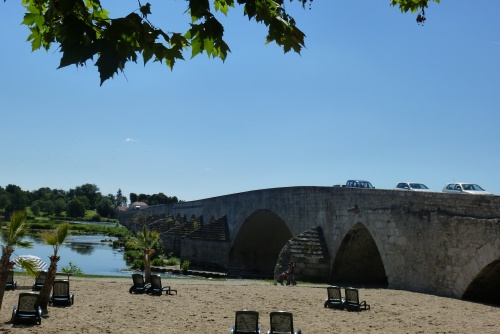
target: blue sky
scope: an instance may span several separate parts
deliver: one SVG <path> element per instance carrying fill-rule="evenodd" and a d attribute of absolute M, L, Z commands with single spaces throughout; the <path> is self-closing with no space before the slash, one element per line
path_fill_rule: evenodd
<path fill-rule="evenodd" d="M 84 67 L 68 67 L 57 70 L 60 58 L 58 50 L 31 52 L 31 45 L 25 41 L 30 31 L 22 25 L 23 9 L 18 0 L 8 0 L 0 5 L 0 39 L 3 51 L 0 66 L 0 107 L 1 123 L 0 186 L 15 184 L 27 191 L 47 187 L 67 190 L 86 183 L 96 184 L 103 194 L 116 194 L 119 187 L 126 196 L 130 193 L 163 193 L 184 200 L 193 200 L 257 189 L 293 186 L 332 186 L 352 178 L 367 179 L 377 188 L 392 188 L 400 181 L 418 181 L 437 191 L 450 181 L 475 182 L 494 194 L 500 194 L 500 130 L 500 28 L 498 0 L 481 0 L 480 5 L 468 0 L 455 0 L 429 5 L 425 26 L 416 25 L 415 15 L 402 13 L 385 1 L 314 1 L 311 10 L 303 10 L 298 3 L 285 1 L 285 5 L 306 35 L 306 46 L 301 55 L 285 53 L 274 44 L 264 45 L 266 33 L 262 26 L 242 17 L 242 7 L 238 6 L 224 19 L 226 39 L 232 51 L 225 62 L 202 55 L 190 60 L 190 53 L 171 70 L 160 64 L 127 64 L 125 72 L 99 86 L 99 74 L 91 61 Z M 152 1 L 153 22 L 165 30 L 185 26 L 190 19 L 184 14 L 185 0 L 168 1 Z M 112 14 L 129 12 L 137 8 L 137 0 L 119 1 L 101 1 Z M 171 21 L 174 28 L 161 24 Z"/>

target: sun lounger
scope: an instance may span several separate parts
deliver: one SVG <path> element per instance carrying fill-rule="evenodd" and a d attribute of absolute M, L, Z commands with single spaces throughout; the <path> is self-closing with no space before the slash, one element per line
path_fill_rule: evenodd
<path fill-rule="evenodd" d="M 248 333 L 261 334 L 261 328 L 259 324 L 259 313 L 255 311 L 243 310 L 239 310 L 241 311 L 236 311 L 235 318 L 235 322 L 231 328 L 231 334 L 250 334 Z"/>

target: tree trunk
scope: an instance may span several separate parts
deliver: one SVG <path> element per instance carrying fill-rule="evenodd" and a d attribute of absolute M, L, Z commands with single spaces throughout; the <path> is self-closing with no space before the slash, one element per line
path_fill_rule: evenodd
<path fill-rule="evenodd" d="M 50 295 L 57 271 L 57 264 L 61 257 L 52 255 L 53 256 L 49 256 L 50 264 L 44 284 L 40 292 L 40 298 L 39 300 L 43 315 L 44 314 L 48 314 L 48 306 L 50 298 Z"/>
<path fill-rule="evenodd" d="M 145 279 L 145 283 L 150 283 L 151 272 L 150 257 L 148 253 L 145 253 L 144 256 L 144 265 Z"/>
<path fill-rule="evenodd" d="M 0 309 L 1 309 L 7 281 L 9 271 L 13 269 L 15 263 L 9 260 L 14 250 L 14 248 L 10 245 L 2 246 L 2 255 L 0 259 Z"/>

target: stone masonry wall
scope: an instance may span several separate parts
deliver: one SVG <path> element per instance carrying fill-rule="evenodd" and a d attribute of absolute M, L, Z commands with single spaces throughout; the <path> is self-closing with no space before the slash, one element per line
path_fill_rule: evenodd
<path fill-rule="evenodd" d="M 446 194 L 442 193 L 421 193 L 393 190 L 369 189 L 353 189 L 337 187 L 291 187 L 258 190 L 175 204 L 155 207 L 137 211 L 168 215 L 203 216 L 205 220 L 227 216 L 229 238 L 226 247 L 211 247 L 200 242 L 183 242 L 181 253 L 199 260 L 204 259 L 221 263 L 227 261 L 231 247 L 242 226 L 251 215 L 258 210 L 267 210 L 272 212 L 284 222 L 294 237 L 317 226 L 322 228 L 331 268 L 344 238 L 355 225 L 364 227 L 373 238 L 383 263 L 390 288 L 404 289 L 456 297 L 460 297 L 473 279 L 486 265 L 500 258 L 500 197 Z M 125 212 L 119 216 L 122 223 L 136 212 Z"/>

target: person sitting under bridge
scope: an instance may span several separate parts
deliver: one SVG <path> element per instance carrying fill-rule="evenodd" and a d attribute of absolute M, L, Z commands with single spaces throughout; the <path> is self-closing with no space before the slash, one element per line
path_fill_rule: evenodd
<path fill-rule="evenodd" d="M 286 272 L 282 272 L 278 277 L 277 282 L 281 284 L 282 286 L 283 284 L 283 282 L 287 276 Z"/>
<path fill-rule="evenodd" d="M 289 261 L 287 270 L 281 273 L 278 277 L 277 282 L 283 285 L 283 281 L 284 281 L 286 277 L 287 281 L 287 285 L 293 284 L 291 285 L 296 285 L 296 282 L 294 278 L 295 266 L 293 262 L 294 261 Z"/>
<path fill-rule="evenodd" d="M 295 265 L 292 260 L 288 264 L 288 268 L 286 272 L 287 284 L 285 285 L 295 285 L 297 284 L 294 277 L 295 271 Z"/>

